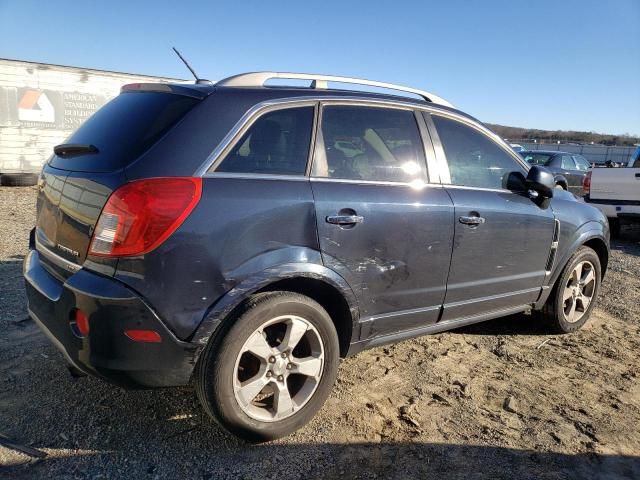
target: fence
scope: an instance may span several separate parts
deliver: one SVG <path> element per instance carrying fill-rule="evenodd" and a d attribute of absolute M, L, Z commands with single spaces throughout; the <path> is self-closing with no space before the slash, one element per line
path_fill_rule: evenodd
<path fill-rule="evenodd" d="M 626 147 L 622 146 L 589 145 L 573 144 L 556 144 L 531 143 L 524 141 L 509 140 L 509 143 L 522 145 L 525 149 L 532 150 L 542 150 L 561 151 L 583 155 L 590 163 L 602 164 L 609 160 L 615 162 L 626 164 L 629 160 L 637 147 L 633 146 Z"/>

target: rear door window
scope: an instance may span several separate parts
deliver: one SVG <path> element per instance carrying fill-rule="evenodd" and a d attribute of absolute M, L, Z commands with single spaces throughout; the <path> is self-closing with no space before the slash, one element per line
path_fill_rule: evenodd
<path fill-rule="evenodd" d="M 127 92 L 119 95 L 105 105 L 86 121 L 63 143 L 95 145 L 99 153 L 62 157 L 54 156 L 49 164 L 56 168 L 71 170 L 93 172 L 109 172 L 125 167 L 136 159 L 164 135 L 192 108 L 198 103 L 198 99 L 174 94 L 154 92 Z"/>
<path fill-rule="evenodd" d="M 577 166 L 578 170 L 585 171 L 587 171 L 590 167 L 590 165 L 588 161 L 583 157 L 578 155 L 579 156 L 573 156 L 575 162 Z"/>
<path fill-rule="evenodd" d="M 528 152 L 530 153 L 525 154 L 524 158 L 526 162 L 532 165 L 536 165 L 545 166 L 549 164 L 551 160 L 551 155 L 547 154 L 538 153 L 532 152 Z"/>
<path fill-rule="evenodd" d="M 217 172 L 290 175 L 305 175 L 309 153 L 314 113 L 314 106 L 283 109 L 269 112 L 257 119 L 235 145 L 215 171 Z"/>
<path fill-rule="evenodd" d="M 510 173 L 515 172 L 525 173 L 523 166 L 519 163 L 504 149 L 486 135 L 477 130 L 458 121 L 437 115 L 431 115 L 443 146 L 450 172 L 451 184 L 455 185 L 482 188 L 499 189 L 506 189 Z"/>
<path fill-rule="evenodd" d="M 561 160 L 561 168 L 567 170 L 575 170 L 577 169 L 574 161 L 572 157 L 568 155 L 562 155 Z"/>
<path fill-rule="evenodd" d="M 322 113 L 319 146 L 314 159 L 313 176 L 354 180 L 408 182 L 425 179 L 425 158 L 424 149 L 414 113 L 408 110 L 359 106 L 324 106 Z"/>

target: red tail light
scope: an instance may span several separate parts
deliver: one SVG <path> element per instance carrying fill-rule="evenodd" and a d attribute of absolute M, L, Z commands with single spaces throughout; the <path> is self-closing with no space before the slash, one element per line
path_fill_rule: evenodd
<path fill-rule="evenodd" d="M 197 204 L 201 196 L 202 186 L 202 178 L 178 177 L 176 178 L 156 178 L 135 181 L 124 185 L 111 194 L 98 219 L 88 253 L 92 255 L 115 257 L 141 255 L 149 252 L 157 247 L 179 227 Z"/>
<path fill-rule="evenodd" d="M 588 171 L 583 180 L 583 189 L 585 194 L 589 194 L 590 193 L 591 181 L 592 172 Z"/>

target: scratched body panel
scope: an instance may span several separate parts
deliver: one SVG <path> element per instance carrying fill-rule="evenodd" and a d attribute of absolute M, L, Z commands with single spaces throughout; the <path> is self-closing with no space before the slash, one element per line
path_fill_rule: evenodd
<path fill-rule="evenodd" d="M 364 330 L 363 335 L 374 336 L 436 322 L 444 297 L 453 236 L 453 206 L 445 190 L 439 187 L 413 188 L 407 185 L 348 184 L 337 182 L 312 182 L 316 206 L 320 244 L 325 265 L 345 278 L 358 297 L 362 322 L 370 325 L 372 331 Z M 336 214 L 343 208 L 352 209 L 365 218 L 363 222 L 351 228 L 328 223 L 325 217 Z"/>
<path fill-rule="evenodd" d="M 142 294 L 160 313 L 163 318 L 170 319 L 171 327 L 179 338 L 188 338 L 201 323 L 205 314 L 223 295 L 248 278 L 258 275 L 265 270 L 289 263 L 320 263 L 320 256 L 309 252 L 318 251 L 312 193 L 308 180 L 297 181 L 250 179 L 204 178 L 202 200 L 178 231 L 159 247 L 146 255 L 143 262 L 138 259 L 123 259 L 119 262 L 116 277 Z"/>

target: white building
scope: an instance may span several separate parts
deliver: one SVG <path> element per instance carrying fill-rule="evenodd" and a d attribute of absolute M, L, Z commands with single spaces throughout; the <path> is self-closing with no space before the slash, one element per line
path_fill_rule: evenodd
<path fill-rule="evenodd" d="M 128 83 L 149 82 L 174 82 L 182 80 L 47 64 L 4 59 L 0 59 L 0 173 L 18 173 L 39 172 L 43 164 L 52 154 L 52 147 L 63 142 L 87 118 L 108 101 L 119 93 L 121 86 Z"/>

